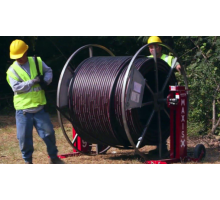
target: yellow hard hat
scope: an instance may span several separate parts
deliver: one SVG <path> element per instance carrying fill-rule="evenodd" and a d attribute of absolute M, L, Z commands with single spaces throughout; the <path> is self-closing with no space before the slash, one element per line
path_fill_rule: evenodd
<path fill-rule="evenodd" d="M 16 39 L 17 40 L 12 41 L 12 42 L 10 46 L 10 58 L 13 59 L 17 59 L 21 58 L 28 49 L 29 47 L 24 41 Z"/>
<path fill-rule="evenodd" d="M 148 43 L 148 44 L 158 42 L 158 43 L 162 43 L 161 39 L 157 36 L 151 36 L 150 38 L 149 36 Z"/>

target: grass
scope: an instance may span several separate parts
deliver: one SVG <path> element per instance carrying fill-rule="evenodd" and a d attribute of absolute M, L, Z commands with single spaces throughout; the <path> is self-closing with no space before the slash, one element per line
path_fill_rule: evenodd
<path fill-rule="evenodd" d="M 8 115 L 0 115 L 0 164 L 23 164 L 24 162 L 22 158 L 16 134 L 15 118 L 13 113 Z M 82 155 L 70 157 L 64 159 L 65 163 L 70 164 L 142 164 L 143 160 L 139 156 L 134 154 L 134 150 L 123 150 L 112 147 L 108 150 L 106 154 L 93 156 Z M 204 143 L 206 147 L 207 154 L 205 159 L 199 163 L 204 164 L 220 164 L 220 160 L 218 148 L 215 146 L 209 146 L 209 143 L 201 139 L 188 139 L 188 148 L 192 151 L 196 144 L 200 143 Z M 43 141 L 38 135 L 34 128 L 33 135 L 34 145 L 33 162 L 36 164 L 48 164 L 49 160 L 46 149 L 46 146 Z M 57 146 L 59 151 L 59 155 L 64 154 L 68 154 L 73 152 L 72 148 L 66 140 L 62 133 L 61 129 L 58 122 L 56 114 L 51 115 L 52 124 L 53 123 L 56 135 Z M 154 148 L 154 146 L 145 146 L 142 151 L 148 151 Z M 65 126 L 71 135 L 71 125 L 66 122 Z"/>

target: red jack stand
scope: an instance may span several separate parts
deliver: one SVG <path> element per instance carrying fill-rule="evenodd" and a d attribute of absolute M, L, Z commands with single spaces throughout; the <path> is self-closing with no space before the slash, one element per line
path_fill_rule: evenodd
<path fill-rule="evenodd" d="M 78 136 L 74 144 L 73 143 L 74 147 L 75 147 L 80 151 L 85 153 L 89 153 L 91 150 L 91 145 L 93 144 L 90 144 L 87 142 L 83 140 Z M 74 149 L 73 148 L 73 153 L 58 155 L 59 158 L 65 158 L 69 157 L 76 156 L 80 155 L 80 153 Z M 73 128 L 72 127 L 73 138 L 75 137 L 76 133 L 75 129 Z"/>
<path fill-rule="evenodd" d="M 204 145 L 200 144 L 197 145 L 194 151 L 194 157 L 196 154 L 196 158 L 192 158 L 187 156 L 187 95 L 188 97 L 187 91 L 186 91 L 184 86 L 169 86 L 169 90 L 170 92 L 168 96 L 167 97 L 167 104 L 170 109 L 170 159 L 156 160 L 147 161 L 144 163 L 149 164 L 165 164 L 190 161 L 197 162 L 201 160 L 205 155 L 206 151 Z"/>
<path fill-rule="evenodd" d="M 73 145 L 76 149 L 73 148 L 73 153 L 58 155 L 59 158 L 65 158 L 69 157 L 76 156 L 80 155 L 81 153 L 88 154 L 92 155 L 91 154 L 95 155 L 99 154 L 104 153 L 111 147 L 109 146 L 97 144 L 93 144 L 89 143 L 78 136 L 77 136 L 76 140 Z M 76 134 L 76 132 L 74 128 L 72 128 L 73 138 L 75 138 Z M 92 151 L 92 146 L 95 145 L 96 149 L 96 151 Z"/>

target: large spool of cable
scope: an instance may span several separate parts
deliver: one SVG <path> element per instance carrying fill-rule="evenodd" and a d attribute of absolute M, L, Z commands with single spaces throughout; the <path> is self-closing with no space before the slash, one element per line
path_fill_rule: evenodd
<path fill-rule="evenodd" d="M 79 64 L 70 82 L 68 95 L 69 97 L 69 108 L 73 126 L 80 137 L 88 142 L 98 144 L 103 144 L 118 147 L 127 148 L 132 147 L 128 139 L 123 125 L 122 116 L 121 100 L 123 80 L 130 61 L 131 61 L 132 57 L 128 56 L 119 57 L 105 56 L 102 57 L 94 57 L 88 58 Z M 132 139 L 136 141 L 140 136 L 144 126 L 149 118 L 150 114 L 154 108 L 152 105 L 126 110 L 126 118 Z M 153 91 L 156 92 L 155 85 L 155 75 L 154 59 L 140 56 L 134 61 L 134 66 L 143 76 Z M 142 146 L 147 145 L 155 145 L 159 143 L 158 128 L 158 119 L 156 114 L 152 119 L 149 127 L 142 143 Z M 157 64 L 158 68 L 158 80 L 159 90 L 162 88 L 170 69 L 166 62 L 158 58 Z M 161 125 L 162 141 L 165 141 L 169 136 L 170 119 L 165 112 L 161 111 Z M 144 89 L 143 103 L 146 102 L 155 101 L 148 89 Z M 169 80 L 168 85 L 175 85 L 176 83 L 174 72 Z M 164 97 L 168 96 L 169 90 L 167 85 L 167 87 L 164 92 Z M 168 108 L 164 108 L 168 111 Z"/>

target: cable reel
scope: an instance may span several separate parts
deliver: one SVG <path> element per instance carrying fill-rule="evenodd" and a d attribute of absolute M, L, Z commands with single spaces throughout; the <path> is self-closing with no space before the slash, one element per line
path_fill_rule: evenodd
<path fill-rule="evenodd" d="M 150 45 L 148 44 L 139 49 L 134 56 L 125 56 L 115 57 L 113 53 L 105 47 L 95 44 L 85 45 L 74 52 L 67 61 L 61 73 L 59 81 L 57 93 L 58 119 L 63 133 L 69 144 L 78 152 L 84 154 L 92 154 L 80 151 L 74 145 L 78 136 L 93 144 L 102 145 L 106 147 L 99 153 L 105 153 L 111 146 L 124 149 L 134 149 L 136 153 L 145 159 L 145 156 L 141 149 L 144 145 L 155 145 L 160 144 L 160 156 L 161 154 L 161 145 L 169 136 L 169 111 L 166 105 L 166 98 L 168 94 L 168 86 L 176 83 L 174 68 L 177 58 L 175 52 L 169 47 L 160 43 L 151 43 L 160 45 L 168 49 L 175 57 L 170 67 L 162 60 L 153 55 L 153 59 L 139 54 Z M 81 62 L 77 67 L 72 67 L 71 62 L 79 53 L 85 49 L 89 50 L 89 57 Z M 66 133 L 63 122 L 63 116 L 69 120 L 76 131 L 76 135 L 73 139 Z M 93 57 L 93 48 L 98 48 L 107 52 L 110 56 L 106 56 Z M 182 74 L 184 79 L 186 90 L 188 88 L 185 70 L 182 65 Z"/>

